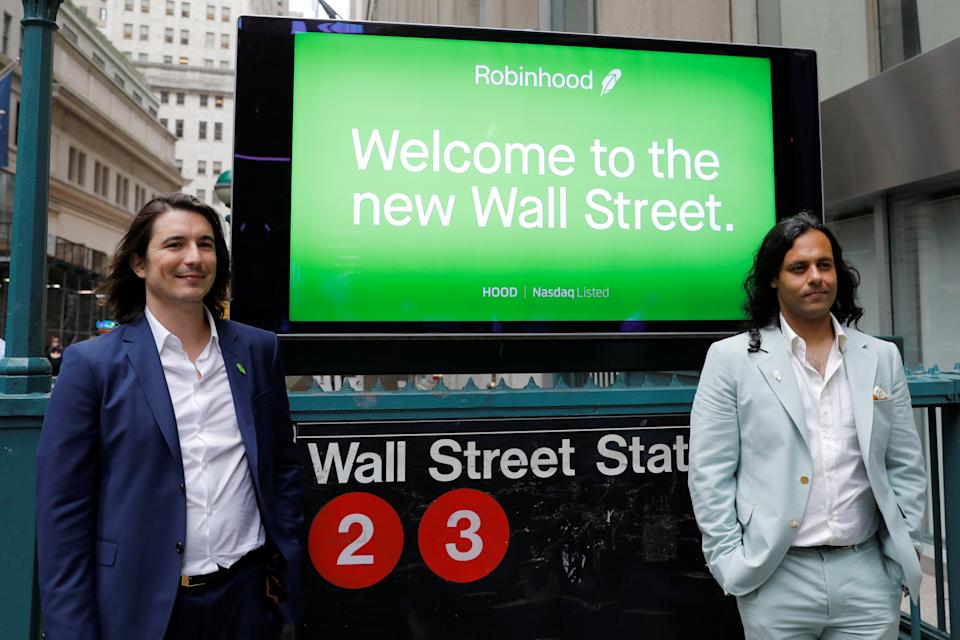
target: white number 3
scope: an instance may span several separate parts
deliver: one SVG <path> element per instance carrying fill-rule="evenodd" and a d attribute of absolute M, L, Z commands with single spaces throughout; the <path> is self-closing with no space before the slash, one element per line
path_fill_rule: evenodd
<path fill-rule="evenodd" d="M 481 524 L 480 518 L 476 512 L 469 510 L 459 510 L 452 513 L 448 519 L 447 524 L 448 528 L 455 528 L 461 520 L 468 521 L 468 527 L 460 532 L 460 538 L 469 541 L 470 547 L 465 551 L 460 551 L 455 543 L 447 543 L 445 547 L 447 554 L 454 560 L 463 562 L 470 561 L 478 557 L 483 549 L 483 539 L 476 534 Z"/>
<path fill-rule="evenodd" d="M 374 526 L 372 521 L 368 516 L 358 513 L 345 515 L 338 525 L 338 533 L 347 533 L 354 524 L 359 524 L 361 528 L 360 535 L 344 548 L 337 558 L 337 565 L 374 565 L 374 556 L 368 554 L 356 555 L 356 552 L 372 539 L 374 532 Z"/>

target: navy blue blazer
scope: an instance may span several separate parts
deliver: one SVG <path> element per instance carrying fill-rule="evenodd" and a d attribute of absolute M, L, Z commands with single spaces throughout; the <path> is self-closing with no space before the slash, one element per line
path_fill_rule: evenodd
<path fill-rule="evenodd" d="M 64 351 L 60 375 L 53 390 L 41 432 L 37 465 L 37 533 L 40 592 L 47 639 L 158 640 L 164 636 L 178 590 L 186 522 L 186 503 L 183 468 L 175 416 L 156 346 L 144 316 L 106 335 L 73 345 Z M 282 556 L 289 599 L 281 608 L 284 619 L 293 623 L 302 609 L 301 568 L 303 556 L 300 467 L 295 450 L 277 338 L 271 333 L 231 321 L 217 321 L 217 330 L 239 425 L 269 546 Z"/>

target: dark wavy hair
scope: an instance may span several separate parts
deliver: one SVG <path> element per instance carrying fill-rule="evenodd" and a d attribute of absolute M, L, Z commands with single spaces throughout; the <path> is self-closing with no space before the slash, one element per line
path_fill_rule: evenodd
<path fill-rule="evenodd" d="M 798 214 L 780 221 L 765 236 L 755 256 L 752 267 L 744 282 L 747 299 L 743 307 L 747 318 L 747 328 L 750 334 L 750 352 L 757 352 L 760 348 L 761 340 L 759 330 L 778 321 L 779 305 L 776 289 L 770 286 L 780 271 L 784 257 L 798 237 L 812 230 L 819 231 L 827 236 L 831 244 L 837 279 L 837 296 L 830 310 L 841 324 L 856 325 L 864 312 L 857 302 L 857 288 L 860 283 L 860 275 L 856 268 L 844 260 L 841 246 L 834 235 L 826 225 L 806 210 Z"/>
<path fill-rule="evenodd" d="M 214 283 L 203 301 L 214 317 L 221 318 L 228 300 L 230 272 L 229 254 L 219 215 L 214 209 L 194 196 L 182 193 L 156 196 L 146 203 L 136 215 L 119 244 L 103 280 L 96 290 L 102 304 L 107 307 L 114 319 L 121 323 L 129 323 L 142 314 L 145 306 L 145 282 L 132 270 L 131 259 L 135 256 L 145 258 L 155 218 L 171 210 L 181 210 L 201 214 L 210 224 L 213 230 L 217 263 Z"/>

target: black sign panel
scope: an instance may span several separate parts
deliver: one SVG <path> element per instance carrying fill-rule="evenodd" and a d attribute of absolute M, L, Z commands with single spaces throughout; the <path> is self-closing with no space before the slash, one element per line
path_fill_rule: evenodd
<path fill-rule="evenodd" d="M 724 597 L 706 568 L 686 486 L 688 415 L 575 417 L 425 422 L 315 423 L 297 425 L 307 476 L 305 511 L 310 525 L 307 618 L 297 638 L 501 638 L 742 638 L 735 602 Z"/>

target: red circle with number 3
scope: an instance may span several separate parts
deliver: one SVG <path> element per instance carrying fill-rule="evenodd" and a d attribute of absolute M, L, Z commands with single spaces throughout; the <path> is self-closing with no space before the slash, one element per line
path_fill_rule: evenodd
<path fill-rule="evenodd" d="M 349 589 L 365 588 L 377 583 L 387 576 L 397 564 L 403 548 L 403 529 L 397 513 L 386 501 L 370 493 L 352 492 L 334 498 L 318 512 L 310 528 L 308 544 L 309 555 L 316 569 L 323 578 L 336 586 Z"/>
<path fill-rule="evenodd" d="M 428 567 L 441 578 L 451 582 L 464 583 L 478 580 L 488 575 L 499 565 L 506 553 L 509 543 L 509 524 L 506 514 L 498 502 L 488 494 L 474 489 L 458 489 L 443 494 L 429 506 L 419 525 L 418 542 L 421 554 Z"/>

